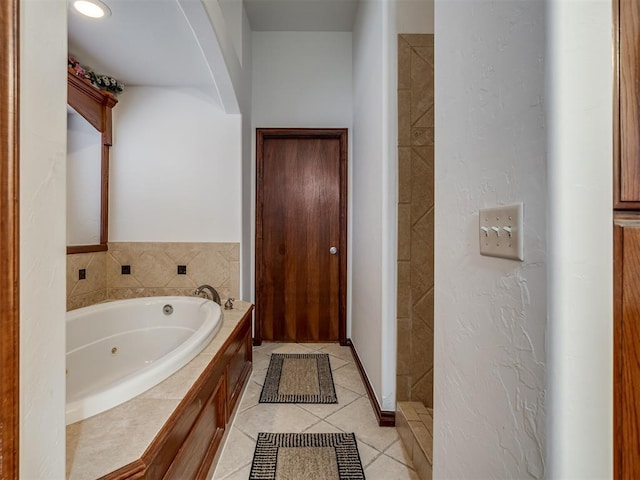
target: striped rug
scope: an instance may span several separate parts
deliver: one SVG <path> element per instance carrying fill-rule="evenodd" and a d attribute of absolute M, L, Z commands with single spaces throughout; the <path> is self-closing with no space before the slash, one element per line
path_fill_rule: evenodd
<path fill-rule="evenodd" d="M 351 433 L 335 433 L 329 434 L 309 433 L 305 434 L 281 433 L 259 433 L 253 459 L 249 480 L 361 480 L 365 478 L 357 446 L 355 435 Z"/>
<path fill-rule="evenodd" d="M 337 403 L 337 399 L 328 354 L 272 354 L 267 373 L 260 398 L 260 403 Z"/>

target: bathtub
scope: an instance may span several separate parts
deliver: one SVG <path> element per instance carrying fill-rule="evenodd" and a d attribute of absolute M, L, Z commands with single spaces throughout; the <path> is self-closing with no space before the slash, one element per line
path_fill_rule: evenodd
<path fill-rule="evenodd" d="M 152 297 L 113 301 L 67 312 L 66 327 L 67 350 L 66 357 L 66 423 L 70 424 L 97 414 L 116 406 L 146 391 L 171 375 L 191 361 L 214 337 L 221 327 L 223 318 L 220 306 L 214 302 L 196 297 Z"/>

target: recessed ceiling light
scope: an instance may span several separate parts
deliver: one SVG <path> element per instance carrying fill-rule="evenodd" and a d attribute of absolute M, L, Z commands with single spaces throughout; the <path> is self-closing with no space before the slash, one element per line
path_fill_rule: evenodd
<path fill-rule="evenodd" d="M 93 18 L 102 18 L 111 15 L 111 11 L 108 6 L 99 0 L 74 0 L 73 5 L 76 10 L 80 13 L 86 16 Z"/>

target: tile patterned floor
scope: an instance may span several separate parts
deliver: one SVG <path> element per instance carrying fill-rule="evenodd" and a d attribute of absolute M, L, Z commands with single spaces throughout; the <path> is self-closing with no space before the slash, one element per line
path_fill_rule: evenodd
<path fill-rule="evenodd" d="M 404 449 L 395 428 L 379 427 L 349 348 L 333 344 L 294 344 L 264 343 L 259 347 L 254 347 L 253 370 L 213 476 L 213 480 L 248 480 L 252 458 L 258 432 L 322 433 L 343 432 L 355 432 L 361 459 L 367 480 L 419 480 L 411 461 Z M 338 404 L 259 404 L 259 398 L 268 366 L 271 353 L 329 353 L 338 400 Z"/>

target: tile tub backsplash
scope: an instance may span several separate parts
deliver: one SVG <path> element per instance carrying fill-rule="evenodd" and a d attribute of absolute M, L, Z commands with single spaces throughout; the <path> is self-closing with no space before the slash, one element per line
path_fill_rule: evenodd
<path fill-rule="evenodd" d="M 89 254 L 75 254 L 67 256 L 67 309 L 71 310 L 109 299 L 121 299 L 147 296 L 170 295 L 191 295 L 198 285 L 209 284 L 216 288 L 222 298 L 239 298 L 239 243 L 166 243 L 144 242 L 109 242 L 109 251 Z M 78 271 L 82 268 L 86 269 L 86 280 L 78 280 Z M 130 265 L 130 274 L 122 274 L 122 266 Z M 178 265 L 186 267 L 186 274 L 178 274 Z"/>

